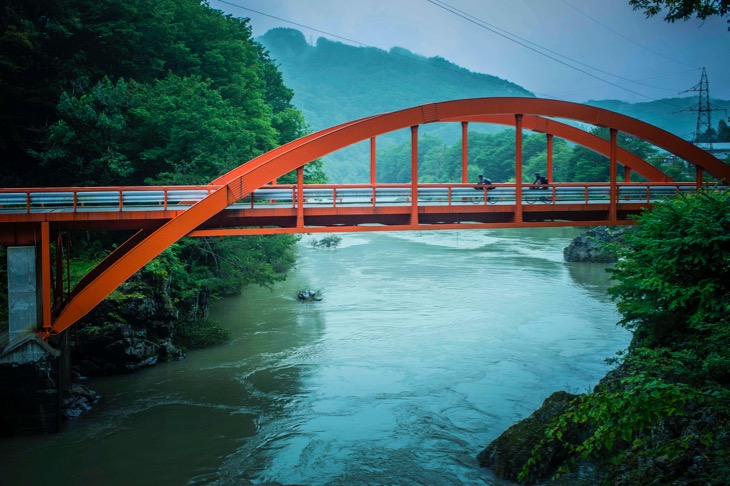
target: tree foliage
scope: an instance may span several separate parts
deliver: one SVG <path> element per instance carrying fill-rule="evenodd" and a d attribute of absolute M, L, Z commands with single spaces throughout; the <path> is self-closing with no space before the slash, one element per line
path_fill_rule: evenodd
<path fill-rule="evenodd" d="M 648 18 L 662 13 L 666 22 L 674 22 L 678 20 L 687 20 L 693 17 L 704 20 L 709 17 L 716 16 L 725 16 L 730 10 L 730 2 L 727 0 L 630 0 L 629 3 L 635 10 L 641 10 Z"/>
<path fill-rule="evenodd" d="M 11 0 L 0 6 L 0 157 L 3 161 L 0 182 L 6 186 L 43 186 L 177 184 L 204 184 L 254 157 L 303 135 L 308 130 L 301 112 L 291 105 L 292 93 L 265 49 L 252 38 L 248 20 L 228 16 L 197 0 L 41 0 L 32 2 Z M 208 298 L 231 294 L 250 284 L 272 285 L 293 263 L 294 236 L 280 236 L 218 239 L 185 239 L 172 246 L 144 268 L 130 287 L 150 291 L 149 285 L 161 285 L 182 320 L 198 322 L 204 316 Z M 100 260 L 119 239 L 119 235 L 95 235 L 96 241 L 75 237 L 73 280 Z M 325 182 L 320 164 L 314 163 L 304 173 L 308 182 Z"/>
<path fill-rule="evenodd" d="M 641 218 L 635 230 L 626 236 L 626 246 L 619 250 L 621 257 L 611 274 L 619 282 L 608 291 L 618 302 L 618 307 L 623 317 L 621 323 L 636 333 L 648 346 L 668 345 L 676 338 L 686 340 L 689 336 L 700 335 L 707 337 L 728 327 L 730 315 L 730 195 L 725 191 L 703 191 L 696 195 L 680 197 L 670 202 L 658 204 Z"/>
<path fill-rule="evenodd" d="M 6 185 L 52 185 L 125 183 L 152 180 L 206 180 L 267 150 L 301 136 L 306 129 L 302 115 L 291 105 L 292 91 L 284 85 L 282 76 L 264 48 L 253 40 L 247 20 L 226 16 L 195 0 L 133 0 L 126 2 L 79 0 L 55 2 L 8 2 L 0 11 L 0 75 L 0 101 L 0 153 L 6 162 L 0 178 Z M 194 176 L 189 167 L 200 163 L 209 164 Z M 170 168 L 179 160 L 182 168 Z"/>
<path fill-rule="evenodd" d="M 580 461 L 591 460 L 600 466 L 606 484 L 722 484 L 730 470 L 730 432 L 726 426 L 730 417 L 730 276 L 730 192 L 709 190 L 660 203 L 640 216 L 634 230 L 626 234 L 619 250 L 620 260 L 610 272 L 617 283 L 609 290 L 622 315 L 621 325 L 633 331 L 634 338 L 615 379 L 604 380 L 594 391 L 579 398 L 546 431 L 546 435 L 522 469 L 521 479 L 529 482 L 545 448 L 563 447 L 571 459 L 557 471 L 561 475 Z"/>
<path fill-rule="evenodd" d="M 692 478 L 686 471 L 691 466 L 698 470 L 692 473 L 698 484 L 721 484 L 728 464 L 726 455 L 720 448 L 728 442 L 724 432 L 712 424 L 727 420 L 730 410 L 725 402 L 730 399 L 730 393 L 725 389 L 701 390 L 684 384 L 668 382 L 643 373 L 639 373 L 622 379 L 612 387 L 601 387 L 574 400 L 565 412 L 550 425 L 519 474 L 519 481 L 531 483 L 536 479 L 533 471 L 542 459 L 540 452 L 546 448 L 564 448 L 569 459 L 558 467 L 552 478 L 556 479 L 572 471 L 580 461 L 589 461 L 600 464 L 600 484 L 679 484 Z M 697 455 L 702 455 L 705 467 L 701 469 L 696 467 Z"/>

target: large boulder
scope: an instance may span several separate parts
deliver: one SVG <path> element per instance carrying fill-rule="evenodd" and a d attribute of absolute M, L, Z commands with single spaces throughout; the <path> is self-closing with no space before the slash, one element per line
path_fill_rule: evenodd
<path fill-rule="evenodd" d="M 306 289 L 299 292 L 297 296 L 298 300 L 303 301 L 322 301 L 321 293 L 318 291 Z"/>
<path fill-rule="evenodd" d="M 145 276 L 138 272 L 92 311 L 78 327 L 78 331 L 73 334 L 72 346 L 72 360 L 75 371 L 82 376 L 108 375 L 131 372 L 154 365 L 159 361 L 168 361 L 184 358 L 184 352 L 172 342 L 176 331 L 177 311 L 170 297 L 166 282 L 158 282 Z"/>
<path fill-rule="evenodd" d="M 620 241 L 623 237 L 626 231 L 625 227 L 612 228 L 606 227 L 597 227 L 573 239 L 569 246 L 565 248 L 563 252 L 565 260 L 569 262 L 604 263 L 615 263 L 617 260 L 616 254 L 607 247 L 608 244 Z"/>
<path fill-rule="evenodd" d="M 549 396 L 538 410 L 528 417 L 518 422 L 510 427 L 478 454 L 477 458 L 481 466 L 490 468 L 498 477 L 515 482 L 523 466 L 530 458 L 533 450 L 545 437 L 545 431 L 554 419 L 565 411 L 571 401 L 578 396 L 564 391 L 558 391 Z M 549 479 L 555 472 L 558 466 L 569 457 L 566 450 L 553 442 L 542 446 L 540 450 L 541 460 L 527 480 L 528 484 Z"/>

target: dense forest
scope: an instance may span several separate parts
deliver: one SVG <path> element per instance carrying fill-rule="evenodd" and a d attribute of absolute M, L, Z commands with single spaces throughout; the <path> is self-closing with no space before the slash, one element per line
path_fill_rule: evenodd
<path fill-rule="evenodd" d="M 0 182 L 3 187 L 174 184 L 203 184 L 256 156 L 306 133 L 304 117 L 291 103 L 293 94 L 263 47 L 253 40 L 247 20 L 225 15 L 196 0 L 131 0 L 126 2 L 80 0 L 8 1 L 0 9 Z M 293 261 L 294 236 L 263 237 L 183 240 L 172 246 L 114 293 L 87 320 L 88 335 L 98 337 L 100 330 L 123 329 L 124 335 L 135 335 L 129 329 L 156 326 L 156 334 L 187 348 L 209 338 L 198 335 L 194 322 L 221 338 L 221 332 L 205 322 L 209 299 L 237 292 L 248 284 L 268 285 L 283 278 Z M 73 234 L 71 280 L 76 281 L 92 266 L 126 238 L 126 234 Z M 315 162 L 304 175 L 310 182 L 324 182 Z M 2 309 L 7 308 L 6 278 L 1 279 Z"/>

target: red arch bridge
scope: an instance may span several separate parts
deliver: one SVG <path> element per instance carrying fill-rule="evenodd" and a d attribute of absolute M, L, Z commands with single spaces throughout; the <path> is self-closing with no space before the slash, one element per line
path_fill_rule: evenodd
<path fill-rule="evenodd" d="M 185 236 L 207 236 L 356 231 L 466 229 L 545 226 L 585 226 L 630 224 L 629 217 L 658 200 L 705 187 L 704 174 L 710 174 L 715 189 L 724 189 L 724 181 L 730 179 L 730 168 L 709 153 L 661 129 L 614 112 L 574 103 L 532 98 L 481 98 L 429 104 L 352 121 L 308 135 L 257 157 L 202 187 L 0 188 L 0 245 L 38 245 L 39 250 L 41 322 L 33 324 L 41 336 L 62 332 L 85 315 L 119 285 L 174 242 Z M 611 175 L 607 183 L 552 183 L 536 191 L 521 183 L 476 186 L 467 180 L 469 123 L 485 123 L 515 126 L 515 181 L 523 181 L 522 140 L 524 129 L 547 135 L 547 176 L 552 181 L 552 146 L 556 136 L 607 156 Z M 62 233 L 79 230 L 135 230 L 134 234 L 91 271 L 67 295 L 63 292 L 60 247 L 52 259 L 51 245 Z M 418 127 L 435 122 L 461 123 L 462 140 L 461 183 L 418 183 Z M 303 185 L 303 166 L 319 157 L 362 141 L 370 141 L 370 182 L 362 184 L 336 185 Z M 407 184 L 378 184 L 376 174 L 376 136 L 402 129 L 411 130 L 411 182 Z M 679 182 L 616 144 L 619 131 L 647 141 L 695 166 L 695 181 Z M 559 120 L 609 128 L 610 138 L 606 140 Z M 296 170 L 297 184 L 275 185 L 276 178 Z M 645 182 L 631 182 L 632 173 L 638 173 Z M 56 279 L 52 279 L 52 261 L 57 262 Z M 623 170 L 623 182 L 618 183 L 618 170 Z"/>

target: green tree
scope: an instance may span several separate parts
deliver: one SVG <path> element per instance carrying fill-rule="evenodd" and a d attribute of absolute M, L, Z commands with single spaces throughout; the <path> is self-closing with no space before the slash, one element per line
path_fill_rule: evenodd
<path fill-rule="evenodd" d="M 204 81 L 196 76 L 183 78 L 172 75 L 151 85 L 136 84 L 131 93 L 131 122 L 135 125 L 137 138 L 133 151 L 137 155 L 135 180 L 156 184 L 203 184 L 276 146 L 277 134 L 266 118 L 262 119 L 248 118 L 244 109 L 234 106 L 222 97 L 209 81 Z"/>
<path fill-rule="evenodd" d="M 129 106 L 127 86 L 123 79 L 115 84 L 105 77 L 86 93 L 76 97 L 64 92 L 57 107 L 61 119 L 50 127 L 45 151 L 39 152 L 32 151 L 39 160 L 45 171 L 54 175 L 55 183 L 59 185 L 116 185 L 126 182 L 134 170 L 126 153 L 125 146 L 130 134 L 126 116 Z"/>
<path fill-rule="evenodd" d="M 665 22 L 674 22 L 678 20 L 687 20 L 695 16 L 699 19 L 703 20 L 712 16 L 725 16 L 730 10 L 730 3 L 726 0 L 630 0 L 629 3 L 634 9 L 643 11 L 646 16 L 651 17 L 663 13 Z"/>
<path fill-rule="evenodd" d="M 620 250 L 620 259 L 611 273 L 618 283 L 608 291 L 618 302 L 618 308 L 622 315 L 621 324 L 635 332 L 635 341 L 646 347 L 660 346 L 671 347 L 676 341 L 696 347 L 703 360 L 711 359 L 709 347 L 715 348 L 718 343 L 730 344 L 730 218 L 730 194 L 726 191 L 706 191 L 696 195 L 679 197 L 672 201 L 658 204 L 652 210 L 642 216 L 635 230 L 626 236 L 626 246 Z"/>
<path fill-rule="evenodd" d="M 21 186 L 44 185 L 203 184 L 258 155 L 303 135 L 307 129 L 302 114 L 290 104 L 293 94 L 264 48 L 252 39 L 248 21 L 227 16 L 196 0 L 131 0 L 126 2 L 79 0 L 41 1 L 33 2 L 7 1 L 0 10 L 0 155 L 6 160 L 0 178 L 8 184 Z M 202 318 L 209 298 L 233 293 L 252 283 L 267 285 L 281 279 L 293 262 L 293 235 L 268 237 L 181 240 L 142 270 L 125 289 L 140 289 L 170 296 L 182 321 Z M 103 235 L 75 242 L 74 279 L 103 257 L 105 252 L 91 250 L 113 246 L 120 235 Z M 320 163 L 314 162 L 304 171 L 307 181 L 324 182 Z"/>
<path fill-rule="evenodd" d="M 148 85 L 152 96 L 165 89 L 163 84 L 155 86 L 155 82 L 169 78 L 198 79 L 240 115 L 245 128 L 259 137 L 251 143 L 252 152 L 259 153 L 300 136 L 305 130 L 303 118 L 290 104 L 293 92 L 285 86 L 280 73 L 262 46 L 253 41 L 248 21 L 227 16 L 196 0 L 131 0 L 127 2 L 79 0 L 45 1 L 35 2 L 8 2 L 0 10 L 0 154 L 7 162 L 0 178 L 12 185 L 58 185 L 66 182 L 47 169 L 52 162 L 59 168 L 65 151 L 72 167 L 87 166 L 86 172 L 92 172 L 94 160 L 101 160 L 101 151 L 91 137 L 111 135 L 101 130 L 102 112 L 96 123 L 81 112 L 90 109 L 121 110 L 122 119 L 128 123 L 122 104 L 94 97 L 105 89 L 123 90 L 119 83 L 123 78 L 131 95 Z M 134 158 L 127 153 L 127 161 L 116 158 L 125 149 L 114 145 L 128 134 L 115 132 L 108 155 L 119 169 Z M 71 135 L 65 148 L 58 145 L 65 135 Z M 81 144 L 84 138 L 94 143 L 85 149 Z M 91 129 L 88 134 L 76 133 L 75 128 Z M 136 125 L 126 126 L 136 135 Z M 123 178 L 125 168 L 117 171 Z M 57 124 L 63 119 L 68 127 Z"/>
<path fill-rule="evenodd" d="M 721 119 L 718 124 L 717 134 L 716 141 L 719 142 L 730 142 L 730 127 L 724 119 Z"/>

